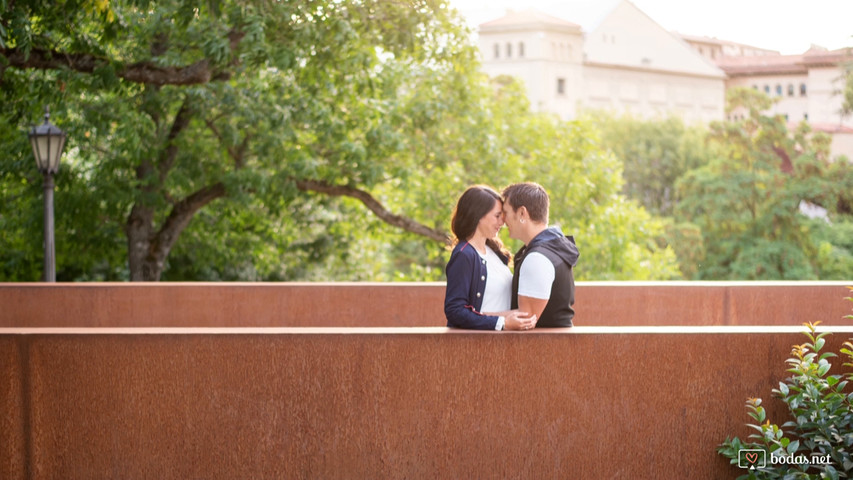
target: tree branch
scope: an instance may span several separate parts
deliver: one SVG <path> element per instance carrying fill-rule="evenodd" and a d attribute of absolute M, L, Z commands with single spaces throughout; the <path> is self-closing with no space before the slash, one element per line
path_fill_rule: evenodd
<path fill-rule="evenodd" d="M 174 67 L 163 67 L 147 61 L 124 65 L 120 65 L 116 72 L 117 76 L 131 82 L 160 86 L 165 85 L 191 85 L 208 83 L 213 80 L 225 80 L 230 78 L 230 74 L 223 72 L 214 72 L 206 58 L 190 65 Z M 36 48 L 30 50 L 29 55 L 17 48 L 0 49 L 0 54 L 6 58 L 9 66 L 24 69 L 50 70 L 67 69 L 83 73 L 91 73 L 98 68 L 110 64 L 109 59 L 98 57 L 90 54 L 76 53 L 66 53 Z"/>
<path fill-rule="evenodd" d="M 225 146 L 229 155 L 234 161 L 235 169 L 240 169 L 244 167 L 246 163 L 245 155 L 248 149 L 248 145 L 251 136 L 247 134 L 241 143 L 236 148 L 231 145 Z M 213 133 L 215 137 L 219 140 L 221 144 L 226 145 L 225 139 L 218 128 L 212 120 L 206 119 L 205 121 L 207 126 Z"/>
<path fill-rule="evenodd" d="M 304 191 L 311 191 L 332 196 L 345 196 L 357 199 L 362 203 L 382 220 L 389 224 L 447 245 L 451 244 L 452 240 L 448 234 L 440 230 L 431 228 L 417 222 L 410 218 L 394 214 L 388 210 L 368 192 L 353 187 L 333 185 L 326 182 L 313 180 L 296 180 L 297 189 Z"/>
<path fill-rule="evenodd" d="M 217 183 L 204 187 L 186 197 L 175 204 L 155 238 L 150 248 L 150 253 L 159 263 L 163 263 L 169 252 L 180 234 L 187 226 L 196 212 L 213 201 L 226 195 L 227 191 L 223 183 Z"/>
<path fill-rule="evenodd" d="M 188 127 L 192 114 L 192 110 L 189 104 L 189 98 L 185 97 L 174 119 L 166 140 L 166 148 L 162 151 L 158 160 L 158 166 L 159 178 L 161 185 L 165 180 L 166 176 L 173 166 L 178 153 L 178 148 L 175 141 L 182 131 Z"/>
<path fill-rule="evenodd" d="M 773 146 L 772 149 L 775 154 L 780 158 L 781 162 L 781 168 L 782 172 L 788 174 L 792 174 L 794 169 L 793 164 L 790 157 L 786 151 L 782 148 L 777 146 Z"/>

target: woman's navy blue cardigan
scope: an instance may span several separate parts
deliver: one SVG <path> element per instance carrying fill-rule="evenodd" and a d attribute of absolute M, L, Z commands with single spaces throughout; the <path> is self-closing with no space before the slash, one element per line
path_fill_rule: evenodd
<path fill-rule="evenodd" d="M 487 277 L 487 270 L 486 261 L 480 257 L 475 248 L 467 242 L 460 242 L 453 250 L 446 267 L 447 283 L 444 308 L 448 327 L 485 330 L 495 329 L 499 317 L 480 314 Z M 508 264 L 509 258 L 500 252 L 496 252 L 504 264 Z"/>

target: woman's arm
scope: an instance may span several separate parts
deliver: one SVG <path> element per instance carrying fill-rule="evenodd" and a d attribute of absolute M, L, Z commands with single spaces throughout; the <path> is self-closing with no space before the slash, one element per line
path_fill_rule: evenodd
<path fill-rule="evenodd" d="M 449 327 L 486 330 L 495 329 L 498 319 L 498 315 L 485 315 L 474 308 L 471 300 L 474 296 L 470 290 L 474 275 L 475 263 L 472 257 L 461 252 L 454 252 L 446 267 L 447 283 L 444 308 Z"/>

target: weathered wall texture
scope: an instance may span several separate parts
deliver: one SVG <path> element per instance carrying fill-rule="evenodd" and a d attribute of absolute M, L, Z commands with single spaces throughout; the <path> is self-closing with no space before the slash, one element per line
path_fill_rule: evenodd
<path fill-rule="evenodd" d="M 570 331 L 511 333 L 410 329 L 406 332 L 290 329 L 235 334 L 189 333 L 19 333 L 0 329 L 0 358 L 5 366 L 0 387 L 0 407 L 4 411 L 0 474 L 5 479 L 92 479 L 345 478 L 398 479 L 471 478 L 602 479 L 733 478 L 743 473 L 715 453 L 715 447 L 729 435 L 747 436 L 745 398 L 764 396 L 771 420 L 783 424 L 779 401 L 770 398 L 770 390 L 786 377 L 784 360 L 803 335 L 756 327 L 740 333 L 697 333 L 697 329 L 672 329 L 667 333 L 606 333 L 580 326 Z M 836 349 L 853 331 L 849 326 L 832 336 L 827 348 Z"/>
<path fill-rule="evenodd" d="M 22 360 L 26 355 L 28 340 L 14 336 L 0 335 L 0 479 L 24 479 L 27 471 L 27 455 L 26 450 L 28 434 L 28 429 L 25 423 L 25 413 L 31 406 L 24 398 L 24 392 L 29 390 L 23 383 L 25 377 Z"/>
<path fill-rule="evenodd" d="M 346 327 L 445 326 L 443 310 L 444 285 L 437 283 L 315 283 L 270 283 L 250 284 L 228 283 L 166 283 L 148 284 L 126 283 L 31 284 L 0 284 L 0 327 L 232 327 L 311 326 Z M 576 325 L 800 325 L 807 321 L 821 321 L 826 325 L 844 325 L 852 323 L 842 317 L 851 311 L 843 298 L 851 293 L 840 282 L 589 282 L 577 286 Z"/>

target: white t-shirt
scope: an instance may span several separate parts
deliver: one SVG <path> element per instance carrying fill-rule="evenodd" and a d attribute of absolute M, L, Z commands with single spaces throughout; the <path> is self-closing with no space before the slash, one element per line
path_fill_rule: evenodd
<path fill-rule="evenodd" d="M 537 252 L 532 252 L 525 257 L 520 267 L 519 278 L 518 295 L 539 299 L 550 299 L 552 285 L 555 278 L 555 269 L 550 260 L 542 254 Z"/>
<path fill-rule="evenodd" d="M 478 251 L 481 257 L 486 260 L 487 274 L 486 282 L 483 299 L 480 312 L 499 312 L 509 310 L 511 303 L 512 273 L 493 250 L 487 246 L 485 256 Z"/>

